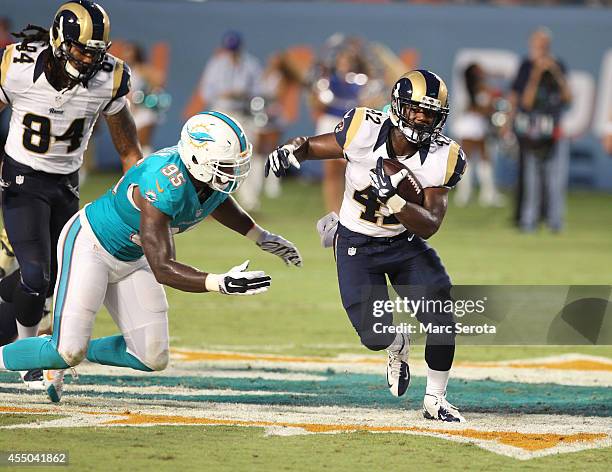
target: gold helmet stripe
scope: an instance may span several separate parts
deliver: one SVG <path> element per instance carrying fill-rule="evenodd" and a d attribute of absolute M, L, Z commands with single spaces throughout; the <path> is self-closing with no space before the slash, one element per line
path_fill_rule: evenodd
<path fill-rule="evenodd" d="M 93 22 L 89 13 L 86 8 L 79 4 L 75 3 L 67 3 L 62 6 L 58 12 L 62 10 L 67 10 L 72 12 L 76 15 L 79 22 L 80 29 L 78 42 L 82 44 L 87 44 L 87 41 L 92 39 L 93 33 Z"/>
<path fill-rule="evenodd" d="M 344 145 L 344 149 L 347 149 L 352 141 L 356 135 L 364 119 L 365 113 L 365 108 L 360 107 L 355 109 L 355 112 L 348 129 L 346 136 L 346 140 Z"/>
<path fill-rule="evenodd" d="M 460 146 L 456 142 L 452 141 L 450 146 L 447 163 L 445 178 L 445 186 L 449 181 L 451 177 L 452 177 L 456 167 L 457 162 L 459 155 Z"/>
<path fill-rule="evenodd" d="M 103 41 L 107 44 L 109 44 L 110 40 L 110 21 L 109 17 L 107 13 L 102 7 L 101 5 L 97 4 L 96 4 L 103 16 L 104 31 L 103 34 Z"/>
<path fill-rule="evenodd" d="M 113 82 L 112 97 L 115 98 L 122 79 L 124 68 L 124 62 L 117 58 L 113 75 Z"/>
<path fill-rule="evenodd" d="M 448 91 L 447 87 L 445 83 L 440 77 L 435 74 L 434 75 L 438 78 L 439 82 L 438 100 L 440 100 L 441 104 L 442 107 L 446 107 L 448 106 L 447 102 L 448 98 Z"/>
<path fill-rule="evenodd" d="M 427 93 L 427 85 L 426 80 L 424 76 L 421 72 L 417 71 L 412 71 L 405 76 L 410 80 L 413 90 L 411 100 L 421 102 L 423 98 Z"/>
<path fill-rule="evenodd" d="M 12 61 L 13 52 L 14 44 L 12 44 L 7 46 L 3 54 L 2 60 L 0 64 L 0 86 L 4 85 L 6 80 L 9 67 Z"/>

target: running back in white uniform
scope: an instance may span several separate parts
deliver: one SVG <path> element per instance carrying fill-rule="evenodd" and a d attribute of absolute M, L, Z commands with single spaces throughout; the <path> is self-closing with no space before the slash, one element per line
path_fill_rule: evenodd
<path fill-rule="evenodd" d="M 13 159 L 36 170 L 54 174 L 70 174 L 81 167 L 85 150 L 99 114 L 114 115 L 124 108 L 130 85 L 130 70 L 124 62 L 107 53 L 101 70 L 85 86 L 79 83 L 72 88 L 59 91 L 49 84 L 44 69 L 46 59 L 52 52 L 48 44 L 40 42 L 31 42 L 27 44 L 19 43 L 10 45 L 3 51 L 0 66 L 0 102 L 7 104 L 12 108 L 9 133 L 4 151 Z"/>
<path fill-rule="evenodd" d="M 407 230 L 379 201 L 370 190 L 370 170 L 374 168 L 379 157 L 387 158 L 396 157 L 391 146 L 389 134 L 393 125 L 387 114 L 368 108 L 355 108 L 347 112 L 335 130 L 336 140 L 342 148 L 347 162 L 345 177 L 345 190 L 339 218 L 342 225 L 352 231 L 375 237 L 393 237 Z M 445 136 L 441 135 L 426 149 L 421 149 L 411 157 L 398 157 L 399 161 L 411 170 L 424 188 L 431 187 L 443 187 L 452 188 L 459 182 L 465 168 L 465 156 L 459 145 Z"/>

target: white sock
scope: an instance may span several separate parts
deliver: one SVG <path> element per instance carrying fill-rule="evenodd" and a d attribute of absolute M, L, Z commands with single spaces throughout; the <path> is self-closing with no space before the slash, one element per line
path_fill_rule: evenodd
<path fill-rule="evenodd" d="M 18 339 L 22 339 L 32 337 L 36 337 L 38 333 L 38 329 L 39 323 L 33 326 L 29 327 L 24 326 L 18 321 L 16 321 L 17 328 L 18 334 Z"/>
<path fill-rule="evenodd" d="M 395 338 L 393 342 L 388 346 L 387 350 L 393 352 L 397 353 L 401 351 L 409 342 L 406 335 L 402 333 L 397 333 Z"/>
<path fill-rule="evenodd" d="M 0 347 L 0 369 L 6 369 L 3 359 L 3 351 L 4 347 Z"/>
<path fill-rule="evenodd" d="M 450 372 L 451 371 L 440 371 L 434 370 L 428 367 L 427 370 L 427 375 L 426 394 L 438 395 L 443 396 L 445 395 Z"/>

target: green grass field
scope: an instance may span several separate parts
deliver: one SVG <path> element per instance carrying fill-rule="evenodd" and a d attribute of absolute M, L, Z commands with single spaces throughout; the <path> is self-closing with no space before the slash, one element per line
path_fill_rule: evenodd
<path fill-rule="evenodd" d="M 264 435 L 262 429 L 227 426 L 164 426 L 141 428 L 20 429 L 0 432 L 0 451 L 11 449 L 32 450 L 43 445 L 49 449 L 70 451 L 73 470 L 331 470 L 379 470 L 416 467 L 425 471 L 450 467 L 467 470 L 609 470 L 612 448 L 577 452 L 522 461 L 488 452 L 469 444 L 413 435 L 357 433 L 282 437 Z M 272 290 L 261 296 L 244 298 L 189 294 L 168 289 L 171 344 L 175 347 L 295 355 L 334 356 L 340 353 L 365 354 L 340 303 L 332 252 L 321 248 L 314 224 L 324 212 L 319 186 L 291 181 L 284 186 L 282 199 L 264 201 L 263 210 L 254 215 L 261 225 L 297 243 L 305 261 L 302 269 L 286 268 L 280 260 L 259 250 L 249 241 L 211 221 L 176 238 L 178 259 L 207 271 L 219 273 L 250 258 L 252 267 L 266 270 L 273 278 Z M 431 240 L 456 284 L 609 284 L 612 261 L 612 207 L 608 194 L 574 193 L 569 196 L 566 232 L 554 235 L 544 230 L 536 234 L 522 235 L 509 225 L 511 208 L 494 209 L 450 207 L 441 231 Z M 537 346 L 471 347 L 457 349 L 457 361 L 487 361 L 537 357 L 565 353 L 582 353 L 612 358 L 612 347 L 573 346 L 565 347 Z M 82 202 L 90 201 L 115 182 L 116 175 L 94 175 L 83 185 Z M 97 316 L 95 336 L 114 334 L 117 330 L 105 310 Z M 35 416 L 1 414 L 0 425 L 38 420 Z M 422 348 L 416 347 L 411 355 L 422 359 Z"/>

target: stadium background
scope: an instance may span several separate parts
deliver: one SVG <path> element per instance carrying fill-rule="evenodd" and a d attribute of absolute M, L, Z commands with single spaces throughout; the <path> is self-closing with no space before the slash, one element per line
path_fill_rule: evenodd
<path fill-rule="evenodd" d="M 514 53 L 516 61 L 526 53 L 528 35 L 540 25 L 548 26 L 553 34 L 553 52 L 563 59 L 571 74 L 578 75 L 574 103 L 566 116 L 580 119 L 570 124 L 571 154 L 570 184 L 612 190 L 612 168 L 596 137 L 612 111 L 612 56 L 610 37 L 612 9 L 574 6 L 526 6 L 502 7 L 491 5 L 414 5 L 405 3 L 295 2 L 184 1 L 108 0 L 103 3 L 110 16 L 113 40 L 130 40 L 139 42 L 147 49 L 160 41 L 168 44 L 170 61 L 168 66 L 167 89 L 174 101 L 165 121 L 156 132 L 155 143 L 159 148 L 174 143 L 184 119 L 183 111 L 197 85 L 205 63 L 219 46 L 222 33 L 231 29 L 243 33 L 247 50 L 264 62 L 271 53 L 297 45 L 311 47 L 316 54 L 330 35 L 339 32 L 383 43 L 397 54 L 407 49 L 415 49 L 419 56 L 418 66 L 434 70 L 447 80 L 453 98 L 462 88 L 455 86 L 458 74 L 454 66 L 461 51 L 468 49 L 495 49 Z M 2 0 L 2 14 L 13 20 L 13 29 L 19 29 L 29 22 L 47 27 L 56 7 L 54 2 L 31 0 Z M 314 125 L 304 101 L 298 120 L 287 129 L 287 136 L 313 133 Z M 114 152 L 104 129 L 100 141 L 97 158 L 101 167 L 117 165 Z M 507 165 L 497 174 L 502 183 L 511 184 L 512 166 Z"/>

